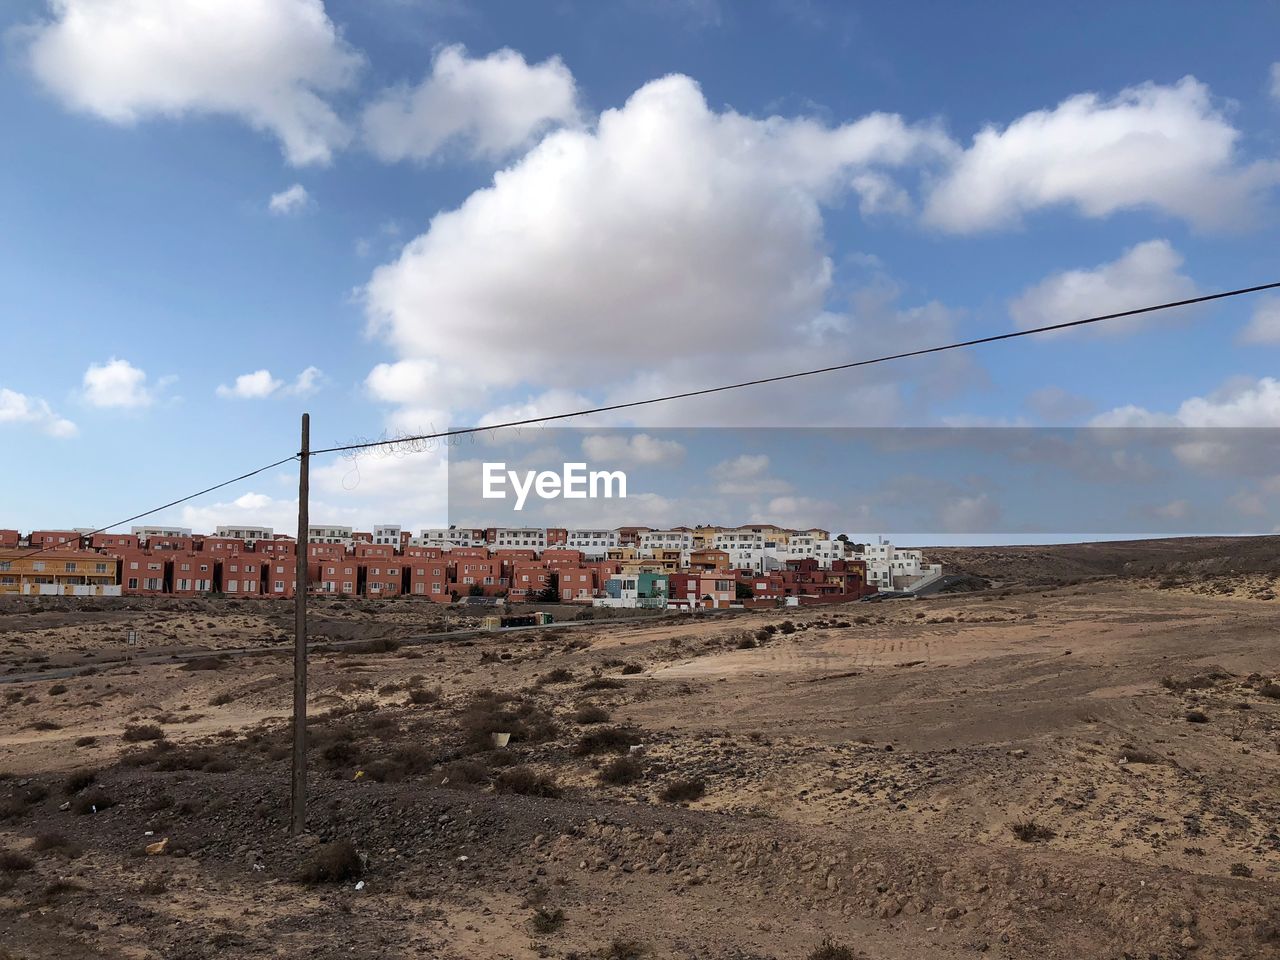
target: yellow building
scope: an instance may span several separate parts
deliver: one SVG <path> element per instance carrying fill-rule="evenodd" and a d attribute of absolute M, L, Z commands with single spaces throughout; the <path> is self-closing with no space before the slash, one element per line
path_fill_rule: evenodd
<path fill-rule="evenodd" d="M 27 551 L 0 552 L 0 595 L 79 596 L 121 596 L 118 563 L 114 558 L 91 552 L 63 551 L 34 552 Z"/>

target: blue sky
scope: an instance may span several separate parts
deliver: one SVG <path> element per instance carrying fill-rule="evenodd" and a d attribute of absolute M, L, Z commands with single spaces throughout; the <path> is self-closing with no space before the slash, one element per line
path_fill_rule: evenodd
<path fill-rule="evenodd" d="M 0 378 L 0 432 L 19 463 L 0 526 L 100 525 L 270 461 L 295 449 L 298 412 L 310 410 L 318 444 L 543 413 L 872 355 L 1280 278 L 1275 207 L 1280 171 L 1276 5 L 1131 4 L 1064 9 L 1030 5 L 656 2 L 466 3 L 435 0 L 16 1 L 1 12 L 0 107 L 15 134 L 0 142 L 0 322 L 10 354 Z M 917 361 L 648 411 L 621 422 L 646 427 L 1105 423 L 1220 427 L 1273 425 L 1280 412 L 1280 305 L 1253 297 L 1104 334 L 1017 341 L 960 357 Z M 318 463 L 313 514 L 336 522 L 430 524 L 445 520 L 444 458 L 428 453 Z M 295 480 L 288 468 L 166 515 L 195 526 L 254 517 L 287 529 Z M 1274 481 L 1242 473 L 1237 493 L 1272 504 Z M 806 521 L 835 527 L 859 508 L 851 498 Z"/>

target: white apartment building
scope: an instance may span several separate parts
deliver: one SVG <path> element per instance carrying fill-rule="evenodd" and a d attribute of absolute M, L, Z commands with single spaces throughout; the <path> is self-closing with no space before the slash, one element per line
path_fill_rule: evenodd
<path fill-rule="evenodd" d="M 685 558 L 693 548 L 694 534 L 690 528 L 674 528 L 666 530 L 646 530 L 638 538 L 637 549 L 641 555 L 654 556 L 658 551 L 667 550 L 679 550 Z"/>
<path fill-rule="evenodd" d="M 445 528 L 427 528 L 420 531 L 419 535 L 411 540 L 411 545 L 449 550 L 455 547 L 482 547 L 486 545 L 484 529 L 451 527 Z"/>
<path fill-rule="evenodd" d="M 619 537 L 616 530 L 587 530 L 568 530 L 565 549 L 580 550 L 586 558 L 599 559 L 605 557 L 608 550 L 615 548 L 619 545 Z"/>
<path fill-rule="evenodd" d="M 353 528 L 348 526 L 313 525 L 308 527 L 308 540 L 312 543 L 322 543 L 350 545 L 353 539 Z"/>
<path fill-rule="evenodd" d="M 142 542 L 152 538 L 191 538 L 193 534 L 191 528 L 187 528 L 152 526 L 132 526 L 131 534 L 138 537 Z"/>
<path fill-rule="evenodd" d="M 397 524 L 376 524 L 373 528 L 373 544 L 378 545 L 388 545 L 400 548 L 401 542 L 402 526 Z"/>
<path fill-rule="evenodd" d="M 885 590 L 905 590 L 920 586 L 941 576 L 942 568 L 940 564 L 925 565 L 921 550 L 899 548 L 890 543 L 865 544 L 861 555 L 854 553 L 855 558 L 861 557 L 866 563 L 868 585 Z"/>
<path fill-rule="evenodd" d="M 545 528 L 496 528 L 493 546 L 496 549 L 530 549 L 540 552 L 545 549 L 547 536 Z"/>
<path fill-rule="evenodd" d="M 239 539 L 251 543 L 261 540 L 272 540 L 274 536 L 273 528 L 256 526 L 244 526 L 220 525 L 216 527 L 215 537 Z"/>

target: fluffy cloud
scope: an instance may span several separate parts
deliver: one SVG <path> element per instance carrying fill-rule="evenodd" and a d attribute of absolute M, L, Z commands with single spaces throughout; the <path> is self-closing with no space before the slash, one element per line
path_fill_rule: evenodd
<path fill-rule="evenodd" d="M 709 471 L 716 493 L 728 496 L 749 496 L 773 494 L 785 494 L 791 491 L 791 485 L 785 481 L 769 475 L 770 458 L 764 454 L 744 454 L 714 465 Z"/>
<path fill-rule="evenodd" d="M 1115 261 L 1090 269 L 1072 270 L 1052 275 L 1026 291 L 1010 303 L 1010 313 L 1019 328 L 1026 329 L 1116 312 L 1158 303 L 1191 298 L 1198 294 L 1195 283 L 1179 271 L 1184 259 L 1166 240 L 1153 240 L 1133 246 Z M 1130 333 L 1144 324 L 1158 322 L 1157 317 L 1139 316 L 1098 324 L 1084 329 L 1100 334 Z"/>
<path fill-rule="evenodd" d="M 0 425 L 21 424 L 33 426 L 51 437 L 66 438 L 74 436 L 77 432 L 77 427 L 73 422 L 56 414 L 44 399 L 30 396 L 5 388 L 0 388 Z"/>
<path fill-rule="evenodd" d="M 364 290 L 370 327 L 397 351 L 401 361 L 375 369 L 369 384 L 380 397 L 429 409 L 458 404 L 458 393 L 416 375 L 438 370 L 447 381 L 466 383 L 469 400 L 497 390 L 557 388 L 569 379 L 581 390 L 603 389 L 645 395 L 647 383 L 619 381 L 617 358 L 630 345 L 654 344 L 665 365 L 650 375 L 705 385 L 711 357 L 720 370 L 816 366 L 864 349 L 847 317 L 820 322 L 834 272 L 826 253 L 821 208 L 847 194 L 857 173 L 889 170 L 948 152 L 949 140 L 932 126 L 912 127 L 893 116 L 873 115 L 834 129 L 806 119 L 757 119 L 710 110 L 693 80 L 673 75 L 642 87 L 621 108 L 604 112 L 594 130 L 559 129 L 457 209 L 436 215 L 427 232 L 408 243 L 396 261 L 378 268 Z"/>
<path fill-rule="evenodd" d="M 1259 300 L 1249 322 L 1239 335 L 1239 342 L 1246 344 L 1271 345 L 1280 344 L 1280 297 L 1270 296 Z"/>
<path fill-rule="evenodd" d="M 268 204 L 268 210 L 272 215 L 283 216 L 299 212 L 308 205 L 310 198 L 307 190 L 300 184 L 295 183 L 286 189 L 271 195 Z"/>
<path fill-rule="evenodd" d="M 273 376 L 269 370 L 262 369 L 249 373 L 239 375 L 231 386 L 219 385 L 216 389 L 216 395 L 224 399 L 263 399 L 279 392 L 287 395 L 306 396 L 316 392 L 323 375 L 319 369 L 310 365 L 296 377 L 292 384 L 286 386 L 283 381 Z"/>
<path fill-rule="evenodd" d="M 323 373 L 316 366 L 309 366 L 301 372 L 287 390 L 289 394 L 302 397 L 309 396 L 318 390 L 323 379 Z"/>
<path fill-rule="evenodd" d="M 570 71 L 557 56 L 531 67 L 518 52 L 504 48 L 483 58 L 470 58 L 462 46 L 444 47 L 435 58 L 430 72 L 417 87 L 400 86 L 385 91 L 363 111 L 364 138 L 372 151 L 384 161 L 426 160 L 451 145 L 458 145 L 477 157 L 499 158 L 525 145 L 539 133 L 554 126 L 577 123 L 579 116 L 575 83 Z"/>
<path fill-rule="evenodd" d="M 1208 227 L 1225 227 L 1249 217 L 1261 189 L 1277 182 L 1280 166 L 1274 163 L 1244 164 L 1238 152 L 1240 133 L 1212 102 L 1208 88 L 1189 76 L 1172 86 L 1148 84 L 1127 89 L 1109 101 L 1091 93 L 1072 96 L 1052 109 L 1030 112 L 1002 130 L 992 126 L 983 129 L 927 199 L 926 220 L 944 231 L 965 232 L 1017 225 L 1024 214 L 1046 207 L 1069 206 L 1087 217 L 1103 217 L 1124 209 L 1149 208 Z"/>
<path fill-rule="evenodd" d="M 605 465 L 624 464 L 653 464 L 679 462 L 687 451 L 678 441 L 657 438 L 645 433 L 617 434 L 591 435 L 583 438 L 581 446 L 584 454 L 588 459 Z"/>
<path fill-rule="evenodd" d="M 125 360 L 112 357 L 106 364 L 90 364 L 83 377 L 83 398 L 92 406 L 102 408 L 135 409 L 148 406 L 155 400 L 155 391 L 148 385 L 146 372 Z"/>
<path fill-rule="evenodd" d="M 1131 405 L 1113 409 L 1094 418 L 1092 425 L 1106 427 L 1173 427 L 1206 428 L 1276 427 L 1280 422 L 1280 381 L 1269 376 L 1258 379 L 1235 378 L 1209 396 L 1188 398 L 1172 413 L 1159 413 Z"/>
<path fill-rule="evenodd" d="M 277 379 L 265 368 L 249 373 L 239 375 L 232 386 L 220 385 L 216 388 L 216 395 L 225 399 L 259 399 L 268 397 L 282 386 L 282 381 Z"/>
<path fill-rule="evenodd" d="M 325 97 L 350 86 L 363 59 L 344 42 L 318 0 L 165 0 L 50 0 L 52 18 L 30 27 L 29 63 L 36 77 L 68 107 L 126 126 L 151 117 L 178 117 L 190 114 L 228 114 L 277 137 L 290 164 L 328 163 L 334 150 L 349 141 L 349 133 Z"/>

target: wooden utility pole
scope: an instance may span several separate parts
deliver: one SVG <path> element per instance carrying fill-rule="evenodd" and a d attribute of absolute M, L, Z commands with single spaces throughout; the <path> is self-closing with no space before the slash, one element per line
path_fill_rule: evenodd
<path fill-rule="evenodd" d="M 306 827 L 306 766 L 307 678 L 307 620 L 306 613 L 307 593 L 309 506 L 309 414 L 303 412 L 301 420 L 301 432 L 295 589 L 295 623 L 292 775 L 291 784 L 291 833 L 296 836 L 302 834 Z"/>

